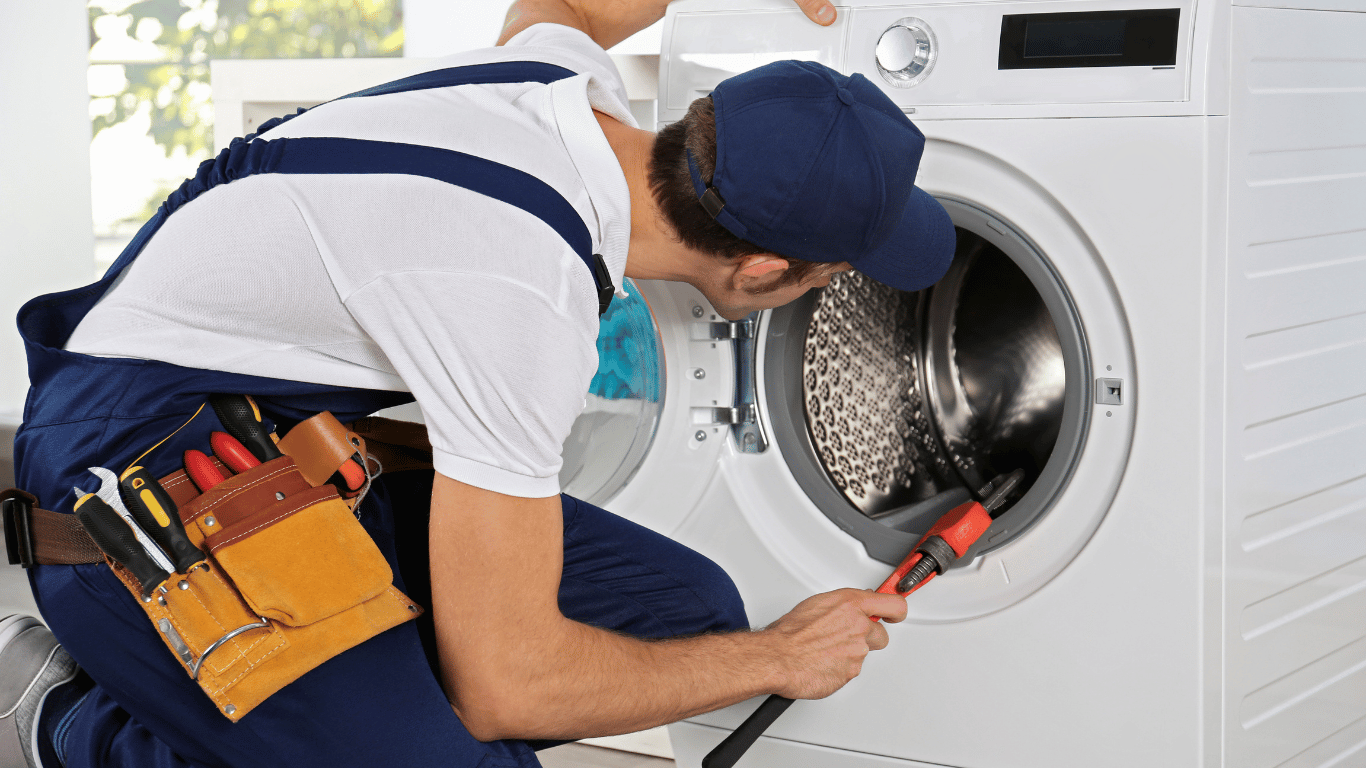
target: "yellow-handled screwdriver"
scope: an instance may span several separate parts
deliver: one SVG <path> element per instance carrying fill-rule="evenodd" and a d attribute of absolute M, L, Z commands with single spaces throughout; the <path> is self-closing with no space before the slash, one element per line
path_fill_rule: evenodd
<path fill-rule="evenodd" d="M 162 550 L 169 555 L 178 573 L 188 573 L 196 564 L 205 560 L 205 555 L 189 540 L 174 501 L 144 467 L 135 466 L 122 473 L 119 484 L 122 499 L 134 519 Z"/>

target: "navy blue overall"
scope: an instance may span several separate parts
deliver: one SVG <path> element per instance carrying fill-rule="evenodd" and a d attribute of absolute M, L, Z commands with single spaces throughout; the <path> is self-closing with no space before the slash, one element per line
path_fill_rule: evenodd
<path fill-rule="evenodd" d="M 438 683 L 431 616 L 399 626 L 333 658 L 277 693 L 235 725 L 224 718 L 178 665 L 132 597 L 104 563 L 72 566 L 37 566 L 29 573 L 38 604 L 56 636 L 96 683 L 80 704 L 47 725 L 70 768 L 105 766 L 319 766 L 536 766 L 533 745 L 522 741 L 478 742 L 461 726 Z M 519 171 L 450 150 L 349 139 L 238 139 L 171 196 L 97 284 L 32 300 L 20 311 L 19 324 L 27 349 L 31 387 L 16 444 L 16 480 L 50 510 L 70 512 L 73 486 L 95 487 L 87 466 L 106 466 L 120 471 L 149 447 L 187 421 L 213 392 L 251 394 L 280 431 L 324 409 L 346 422 L 412 399 L 408 393 L 356 389 L 187 368 L 156 361 L 98 358 L 63 350 L 72 331 L 166 219 L 181 205 L 219 184 L 257 173 L 406 173 L 436 178 L 518 206 L 550 223 L 589 265 L 591 239 L 581 218 L 551 187 Z M 715 564 L 689 549 L 584 502 L 563 496 L 565 561 L 558 602 L 566 617 L 648 638 L 748 627 L 743 607 L 731 581 Z M 407 471 L 380 476 L 361 506 L 361 521 L 391 564 L 398 588 L 430 607 L 427 536 L 432 471 Z M 440 70 L 354 94 L 367 96 L 468 83 L 551 82 L 574 73 L 551 65 L 515 62 Z M 188 448 L 206 449 L 211 431 L 223 429 L 207 407 L 190 424 L 140 462 L 157 477 L 174 471 Z"/>

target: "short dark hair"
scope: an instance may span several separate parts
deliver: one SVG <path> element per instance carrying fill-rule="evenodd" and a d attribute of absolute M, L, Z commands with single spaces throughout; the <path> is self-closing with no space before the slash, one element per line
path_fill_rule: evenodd
<path fill-rule="evenodd" d="M 716 154 L 715 112 L 711 96 L 695 99 L 684 117 L 659 131 L 654 142 L 648 171 L 651 190 L 663 216 L 685 246 L 730 261 L 749 255 L 770 252 L 764 248 L 735 235 L 714 220 L 701 205 L 689 172 L 687 152 L 690 151 L 704 183 L 710 184 L 715 170 Z M 774 288 L 795 284 L 828 264 L 792 258 L 776 253 L 790 265 Z"/>

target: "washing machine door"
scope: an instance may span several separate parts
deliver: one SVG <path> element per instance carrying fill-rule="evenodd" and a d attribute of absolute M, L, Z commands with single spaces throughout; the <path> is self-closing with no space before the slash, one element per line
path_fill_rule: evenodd
<path fill-rule="evenodd" d="M 877 585 L 939 516 L 967 500 L 984 498 L 1000 476 L 1022 469 L 1026 479 L 988 532 L 939 586 L 916 599 L 917 620 L 956 621 L 992 613 L 1024 598 L 1067 567 L 1102 520 L 1123 472 L 1133 425 L 1128 333 L 1097 260 L 1067 221 L 1041 201 L 1011 187 L 1013 175 L 976 154 L 947 145 L 939 147 L 930 170 L 939 178 L 963 180 L 964 189 L 938 194 L 958 229 L 958 249 L 948 275 L 924 292 L 898 292 L 850 272 L 788 305 L 733 324 L 716 317 L 703 297 L 688 285 L 641 280 L 603 326 L 599 374 L 587 409 L 566 446 L 564 489 L 670 536 L 712 557 L 732 574 L 760 620 L 772 620 L 802 595 L 849 585 Z M 972 199 L 999 188 L 1001 209 Z"/>
<path fill-rule="evenodd" d="M 758 452 L 766 446 L 766 433 L 756 421 L 754 368 L 758 315 L 734 324 L 716 315 L 700 292 L 685 283 L 626 280 L 627 298 L 616 298 L 602 320 L 598 342 L 599 368 L 591 384 L 586 406 L 565 443 L 560 481 L 563 492 L 607 508 L 668 536 L 698 507 L 703 490 L 726 458 L 738 452 Z"/>
<path fill-rule="evenodd" d="M 664 364 L 660 334 L 649 307 L 636 283 L 625 279 L 625 297 L 616 297 L 601 318 L 597 343 L 598 369 L 591 382 L 584 407 L 563 447 L 559 481 L 564 493 L 601 506 L 619 492 L 634 476 L 654 439 L 664 402 Z"/>
<path fill-rule="evenodd" d="M 715 316 L 703 297 L 688 285 L 648 281 L 630 283 L 631 298 L 613 303 L 599 338 L 600 367 L 586 408 L 565 446 L 564 489 L 704 551 L 727 562 L 726 543 L 709 540 L 725 508 L 733 505 L 771 552 L 812 589 L 848 584 L 897 563 L 940 516 L 967 500 L 987 498 L 1004 475 L 1023 469 L 1025 479 L 963 563 L 1009 548 L 1048 517 L 1073 480 L 1088 443 L 1098 439 L 1090 425 L 1105 382 L 1122 389 L 1123 380 L 1097 377 L 1078 299 L 1045 251 L 1002 216 L 967 199 L 940 196 L 959 230 L 953 266 L 939 283 L 920 292 L 898 292 L 851 271 L 783 307 L 731 324 Z M 1007 578 L 954 598 L 953 618 L 979 614 L 1020 599 L 1067 563 L 1102 517 L 1122 463 L 1127 430 L 1099 438 L 1112 458 L 1103 472 L 1088 471 L 1088 482 L 1104 480 L 1085 512 L 1065 511 L 1069 530 L 1013 549 L 1043 549 L 1021 566 L 992 562 L 1005 575 L 1014 567 L 1033 578 Z M 1092 336 L 1118 324 L 1095 308 L 1089 312 Z M 730 484 L 732 493 L 706 495 L 715 483 Z M 869 559 L 848 558 L 848 543 L 856 544 Z M 745 556 L 736 556 L 736 572 L 745 569 Z M 689 517 L 696 531 L 679 531 Z M 1094 304 L 1097 290 L 1080 300 Z"/>

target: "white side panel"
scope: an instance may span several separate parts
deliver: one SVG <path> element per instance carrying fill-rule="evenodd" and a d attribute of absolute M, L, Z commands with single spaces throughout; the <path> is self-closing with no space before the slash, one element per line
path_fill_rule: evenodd
<path fill-rule="evenodd" d="M 0 411 L 7 420 L 18 421 L 28 386 L 25 351 L 13 319 L 21 306 L 34 296 L 87 284 L 95 272 L 91 193 L 89 98 L 87 86 L 88 40 L 86 12 L 73 3 L 5 3 L 0 35 L 0 100 L 5 118 L 0 126 L 0 141 L 7 150 L 0 154 L 0 297 L 0 362 Z"/>
<path fill-rule="evenodd" d="M 1234 7 L 1231 105 L 1227 445 L 1227 765 L 1254 767 L 1363 765 L 1366 751 L 1366 132 L 1366 15 Z"/>
<path fill-rule="evenodd" d="M 1205 120 L 1206 192 L 1204 196 L 1205 257 L 1203 296 L 1204 351 L 1199 374 L 1203 402 L 1202 412 L 1200 485 L 1204 527 L 1202 541 L 1204 585 L 1201 610 L 1202 682 L 1200 709 L 1201 767 L 1205 768 L 1225 767 L 1224 680 L 1226 589 L 1227 578 L 1225 505 L 1224 469 L 1227 463 L 1226 416 L 1227 343 L 1226 339 L 1228 252 L 1228 176 L 1229 120 L 1226 115 Z"/>

